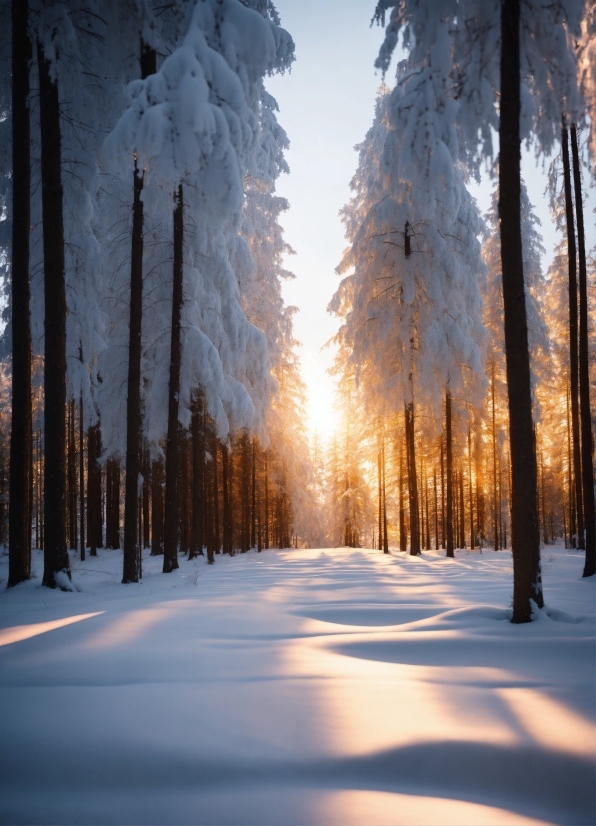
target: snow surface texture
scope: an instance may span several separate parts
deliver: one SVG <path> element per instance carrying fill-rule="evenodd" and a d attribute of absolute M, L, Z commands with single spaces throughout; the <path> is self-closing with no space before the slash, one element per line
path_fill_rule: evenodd
<path fill-rule="evenodd" d="M 582 554 L 549 547 L 544 554 L 545 591 L 552 606 L 529 625 L 515 626 L 506 621 L 512 580 L 510 553 L 458 551 L 453 562 L 431 551 L 417 557 L 349 549 L 274 551 L 218 558 L 212 569 L 201 559 L 186 561 L 171 575 L 160 574 L 161 558 L 145 557 L 143 584 L 120 586 L 121 553 L 106 551 L 82 564 L 73 558 L 75 594 L 41 588 L 39 578 L 0 594 L 0 819 L 1 823 L 424 824 L 593 824 L 596 729 L 594 721 L 594 580 L 581 580 Z M 34 552 L 34 570 L 41 573 L 41 554 Z M 4 578 L 8 559 L 0 558 Z"/>

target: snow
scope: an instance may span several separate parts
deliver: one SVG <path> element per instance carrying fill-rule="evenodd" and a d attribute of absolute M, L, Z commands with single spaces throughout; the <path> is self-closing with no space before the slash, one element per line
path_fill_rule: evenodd
<path fill-rule="evenodd" d="M 594 712 L 594 579 L 581 580 L 582 554 L 550 546 L 544 552 L 545 593 L 551 607 L 530 625 L 514 626 L 506 619 L 511 590 L 510 553 L 457 551 L 455 561 L 431 551 L 416 557 L 359 549 L 290 550 L 217 557 L 215 565 L 181 559 L 179 571 L 161 575 L 161 558 L 144 555 L 144 580 L 138 585 L 120 585 L 121 552 L 105 551 L 81 564 L 73 553 L 73 593 L 41 588 L 42 554 L 34 552 L 35 579 L 0 594 L 0 821 L 15 823 L 208 823 L 469 824 L 592 823 L 594 819 L 594 758 L 596 743 Z M 7 557 L 1 557 L 0 576 L 6 579 Z"/>

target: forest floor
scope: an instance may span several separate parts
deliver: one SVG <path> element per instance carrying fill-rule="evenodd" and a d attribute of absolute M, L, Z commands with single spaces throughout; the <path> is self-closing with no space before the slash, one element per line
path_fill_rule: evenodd
<path fill-rule="evenodd" d="M 546 608 L 531 625 L 515 626 L 506 620 L 511 591 L 511 553 L 458 551 L 455 561 L 429 551 L 418 558 L 359 549 L 289 550 L 216 557 L 216 564 L 181 558 L 178 571 L 163 576 L 160 558 L 144 557 L 144 578 L 140 585 L 120 585 L 122 552 L 105 551 L 81 564 L 73 553 L 74 594 L 41 588 L 42 554 L 34 552 L 35 579 L 0 595 L 0 822 L 51 824 L 416 824 L 489 825 L 594 822 L 595 690 L 595 578 L 581 580 L 582 554 L 550 546 L 543 550 Z M 7 557 L 1 557 L 0 576 L 6 583 Z"/>

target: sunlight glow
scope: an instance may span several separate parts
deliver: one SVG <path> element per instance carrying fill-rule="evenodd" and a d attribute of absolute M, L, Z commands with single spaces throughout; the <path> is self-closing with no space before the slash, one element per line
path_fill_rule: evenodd
<path fill-rule="evenodd" d="M 379 826 L 427 826 L 431 824 L 435 826 L 550 826 L 544 821 L 530 818 L 502 809 L 461 800 L 366 790 L 344 790 L 328 793 L 318 804 L 317 823 L 340 823 L 344 826 L 364 826 L 373 823 Z"/>
<path fill-rule="evenodd" d="M 104 613 L 104 611 L 83 614 L 52 621 L 11 627 L 0 630 L 0 646 L 8 645 L 17 642 L 78 622 Z"/>

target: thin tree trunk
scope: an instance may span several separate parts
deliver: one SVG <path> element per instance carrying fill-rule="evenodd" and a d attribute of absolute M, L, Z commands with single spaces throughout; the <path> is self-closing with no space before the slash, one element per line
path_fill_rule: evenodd
<path fill-rule="evenodd" d="M 446 550 L 446 496 L 445 473 L 445 463 L 444 438 L 441 436 L 440 445 L 440 461 L 441 483 L 441 536 L 442 538 L 441 547 Z"/>
<path fill-rule="evenodd" d="M 203 554 L 203 533 L 202 526 L 203 504 L 203 469 L 204 453 L 202 435 L 200 398 L 194 397 L 193 404 L 191 422 L 192 446 L 192 519 L 191 542 L 189 557 L 191 559 Z"/>
<path fill-rule="evenodd" d="M 141 535 L 137 536 L 138 480 L 141 464 L 141 430 L 142 424 L 141 401 L 142 298 L 143 282 L 143 203 L 141 198 L 143 187 L 143 172 L 138 169 L 135 156 L 133 175 L 133 191 L 130 293 L 129 339 L 127 394 L 127 434 L 125 500 L 123 553 L 123 583 L 138 582 L 141 572 Z M 140 51 L 141 79 L 156 72 L 156 52 L 141 39 Z"/>
<path fill-rule="evenodd" d="M 251 487 L 251 548 L 256 547 L 256 467 L 255 444 L 255 440 L 253 437 L 252 442 Z"/>
<path fill-rule="evenodd" d="M 178 568 L 177 550 L 178 544 L 178 468 L 179 464 L 178 449 L 178 422 L 181 358 L 181 313 L 183 297 L 183 192 L 180 184 L 175 200 L 173 223 L 173 246 L 174 250 L 171 334 L 171 346 L 168 400 L 168 421 L 166 451 L 165 508 L 164 553 L 163 573 L 168 573 Z"/>
<path fill-rule="evenodd" d="M 521 148 L 520 131 L 521 87 L 520 64 L 520 0 L 501 0 L 501 48 L 499 188 L 499 207 L 503 288 L 505 342 L 507 371 L 512 478 L 512 543 L 514 578 L 512 622 L 517 623 L 530 622 L 533 600 L 539 608 L 543 607 L 537 503 L 536 455 L 533 433 L 531 382 L 525 299 L 521 228 Z"/>
<path fill-rule="evenodd" d="M 460 535 L 459 548 L 466 548 L 465 535 L 465 514 L 464 491 L 464 479 L 463 464 L 459 472 L 459 493 L 460 503 L 459 507 L 460 527 Z"/>
<path fill-rule="evenodd" d="M 79 505 L 79 522 L 80 544 L 80 557 L 81 561 L 85 561 L 86 542 L 85 541 L 85 484 L 84 461 L 84 414 L 83 397 L 81 392 L 79 403 L 79 487 L 80 494 Z"/>
<path fill-rule="evenodd" d="M 400 438 L 400 456 L 399 460 L 400 464 L 399 487 L 399 517 L 400 539 L 400 552 L 407 552 L 407 540 L 405 522 L 404 491 L 403 493 L 404 483 L 403 454 L 403 448 L 404 440 Z"/>
<path fill-rule="evenodd" d="M 475 547 L 474 516 L 473 489 L 472 458 L 472 453 L 471 430 L 469 426 L 468 431 L 468 461 L 469 483 L 469 498 L 470 520 L 470 547 L 473 551 Z"/>
<path fill-rule="evenodd" d="M 436 468 L 433 472 L 434 498 L 435 518 L 435 550 L 439 550 L 440 543 L 439 538 L 438 508 L 437 487 Z"/>
<path fill-rule="evenodd" d="M 499 536 L 498 521 L 497 498 L 497 445 L 496 434 L 495 411 L 495 388 L 494 365 L 494 359 L 491 365 L 491 388 L 492 410 L 492 436 L 493 458 L 493 511 L 494 533 L 494 547 L 495 551 L 499 550 Z"/>
<path fill-rule="evenodd" d="M 570 359 L 570 385 L 573 457 L 575 488 L 575 506 L 577 525 L 577 537 L 578 547 L 583 549 L 585 545 L 584 533 L 581 439 L 580 434 L 579 391 L 578 316 L 577 275 L 577 257 L 570 168 L 568 131 L 563 124 L 562 131 L 562 151 L 568 249 L 568 272 Z"/>
<path fill-rule="evenodd" d="M 70 578 L 70 568 L 66 542 L 66 437 L 65 418 L 66 394 L 66 305 L 62 183 L 61 174 L 61 146 L 59 101 L 57 80 L 52 78 L 50 61 L 45 57 L 42 45 L 38 41 L 37 50 L 39 82 L 43 231 L 45 327 L 44 348 L 44 419 L 45 441 L 44 499 L 45 543 L 43 585 L 54 588 L 56 584 L 56 575 L 62 572 Z"/>
<path fill-rule="evenodd" d="M 410 555 L 418 555 L 420 552 L 420 539 L 419 520 L 417 476 L 415 456 L 415 433 L 414 410 L 413 401 L 406 406 L 406 433 L 408 449 L 407 454 L 410 497 L 410 532 L 411 536 L 410 549 Z"/>
<path fill-rule="evenodd" d="M 29 103 L 29 67 L 31 59 L 31 45 L 28 35 L 28 0 L 12 0 L 12 208 L 13 212 L 11 276 L 12 334 L 12 392 L 9 491 L 9 565 L 8 588 L 30 578 L 31 568 L 31 549 L 29 539 L 30 517 L 28 503 L 32 457 L 31 347 L 29 263 L 30 229 L 30 126 Z"/>
<path fill-rule="evenodd" d="M 381 452 L 382 466 L 382 494 L 383 516 L 383 550 L 385 554 L 389 554 L 388 541 L 387 514 L 386 507 L 386 476 L 385 453 L 384 437 L 382 440 Z"/>
<path fill-rule="evenodd" d="M 382 550 L 382 522 L 383 518 L 382 513 L 382 484 L 381 479 L 382 475 L 381 464 L 381 452 L 380 441 L 378 438 L 377 443 L 377 456 L 378 496 L 378 529 L 377 534 L 378 540 L 377 542 L 378 550 Z"/>
<path fill-rule="evenodd" d="M 265 453 L 265 470 L 264 468 L 265 476 L 265 546 L 268 550 L 270 546 L 269 539 L 269 521 L 270 517 L 269 512 L 269 489 L 268 466 L 268 460 L 267 453 Z"/>
<path fill-rule="evenodd" d="M 566 411 L 568 451 L 568 479 L 569 515 L 570 547 L 576 547 L 576 530 L 575 511 L 574 504 L 575 500 L 574 491 L 573 466 L 571 439 L 570 406 L 570 393 L 568 384 L 566 390 Z"/>
<path fill-rule="evenodd" d="M 151 477 L 152 488 L 151 535 L 151 555 L 154 556 L 163 554 L 163 489 L 162 485 L 163 481 L 163 461 L 160 459 L 153 462 Z"/>
<path fill-rule="evenodd" d="M 452 453 L 451 402 L 451 394 L 447 390 L 445 407 L 446 413 L 446 427 L 445 431 L 446 447 L 446 493 L 447 497 L 446 508 L 446 524 L 447 540 L 446 557 L 454 557 L 453 515 L 453 484 Z"/>
<path fill-rule="evenodd" d="M 571 126 L 571 139 L 578 240 L 579 264 L 579 387 L 580 403 L 582 479 L 585 529 L 585 544 L 586 554 L 583 576 L 587 577 L 596 574 L 596 520 L 594 494 L 593 440 L 591 417 L 590 394 L 588 322 L 587 282 L 585 240 L 581 177 L 576 126 Z"/>

